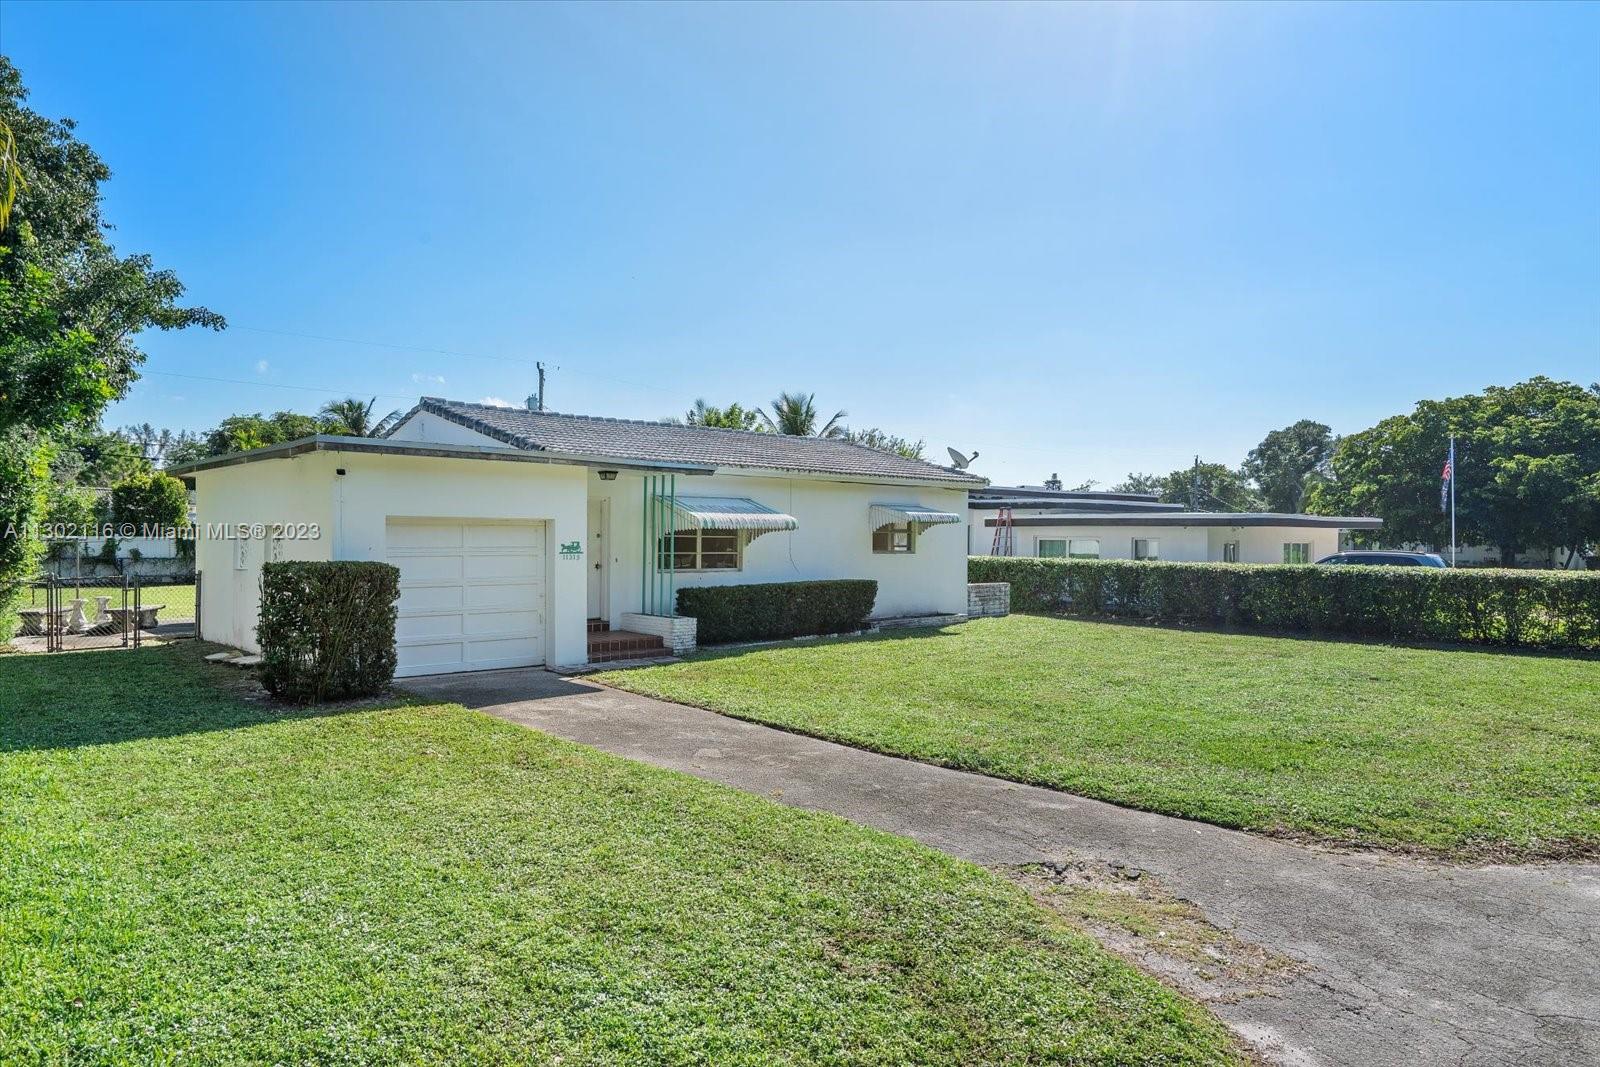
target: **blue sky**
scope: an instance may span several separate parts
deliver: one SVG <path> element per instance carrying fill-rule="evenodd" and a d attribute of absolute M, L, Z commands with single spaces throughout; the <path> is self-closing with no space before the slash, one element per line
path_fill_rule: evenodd
<path fill-rule="evenodd" d="M 521 400 L 545 360 L 552 409 L 647 419 L 680 412 L 693 401 L 762 403 L 783 389 L 815 390 L 820 407 L 848 409 L 851 422 L 983 453 L 975 469 L 1000 481 L 1117 479 L 1130 470 L 1168 471 L 1201 456 L 1234 464 L 1268 430 L 1308 416 L 1352 432 L 1417 401 L 1542 374 L 1588 382 L 1600 378 L 1600 6 L 666 6 L 67 5 L 6 2 L 0 5 L 0 46 L 20 67 L 39 111 L 70 117 L 116 172 L 106 195 L 120 248 L 150 252 L 234 326 L 223 334 L 148 335 L 146 376 L 106 420 L 203 429 L 230 412 L 313 407 L 348 392 L 400 408 L 418 394 Z"/>

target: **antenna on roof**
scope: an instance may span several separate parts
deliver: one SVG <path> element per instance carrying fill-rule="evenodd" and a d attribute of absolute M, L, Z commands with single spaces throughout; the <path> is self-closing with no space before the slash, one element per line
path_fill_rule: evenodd
<path fill-rule="evenodd" d="M 537 362 L 538 386 L 537 394 L 528 396 L 525 402 L 527 408 L 532 411 L 543 412 L 545 408 L 544 396 L 545 392 L 545 365 L 541 362 Z"/>
<path fill-rule="evenodd" d="M 980 454 L 976 451 L 969 457 L 958 451 L 952 448 L 947 447 L 947 451 L 956 470 L 964 470 L 968 468 L 972 462 L 976 460 Z"/>

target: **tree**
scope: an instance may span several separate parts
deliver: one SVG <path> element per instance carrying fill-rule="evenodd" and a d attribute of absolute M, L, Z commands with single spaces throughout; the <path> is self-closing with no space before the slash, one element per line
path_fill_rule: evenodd
<path fill-rule="evenodd" d="M 708 405 L 704 399 L 697 399 L 683 418 L 670 417 L 665 420 L 668 424 L 757 431 L 764 429 L 758 409 L 746 409 L 736 402 L 723 409 Z"/>
<path fill-rule="evenodd" d="M 164 473 L 158 471 L 133 476 L 113 487 L 111 491 L 111 508 L 113 521 L 120 525 L 125 524 L 152 527 L 181 527 L 187 523 L 188 511 L 187 491 L 180 480 Z"/>
<path fill-rule="evenodd" d="M 1539 377 L 1508 387 L 1490 387 L 1481 394 L 1419 402 L 1411 413 L 1382 420 L 1376 427 L 1342 438 L 1331 459 L 1331 481 L 1314 487 L 1308 507 L 1319 514 L 1374 514 L 1384 519 L 1383 542 L 1392 544 L 1419 543 L 1443 545 L 1449 542 L 1449 514 L 1441 505 L 1441 474 L 1452 433 L 1456 440 L 1457 541 L 1497 546 L 1503 564 L 1511 565 L 1517 553 L 1529 547 L 1560 547 L 1572 555 L 1600 541 L 1600 389 Z"/>
<path fill-rule="evenodd" d="M 230 416 L 205 435 L 206 456 L 219 455 L 264 447 L 315 435 L 322 430 L 323 424 L 314 416 L 288 411 L 279 411 L 267 418 L 258 413 Z"/>
<path fill-rule="evenodd" d="M 9 226 L 0 233 L 0 434 L 24 427 L 48 433 L 66 424 L 90 422 L 107 403 L 125 394 L 145 356 L 134 344 L 135 335 L 145 328 L 223 327 L 222 318 L 206 309 L 179 306 L 183 287 L 172 272 L 155 270 L 148 255 L 119 256 L 105 238 L 108 226 L 101 214 L 101 185 L 111 171 L 75 134 L 72 121 L 51 121 L 23 106 L 27 93 L 11 61 L 0 55 L 0 119 L 15 137 L 14 162 L 27 182 L 17 192 Z"/>
<path fill-rule="evenodd" d="M 924 459 L 925 442 L 921 439 L 914 441 L 887 433 L 877 428 L 868 428 L 859 430 L 846 430 L 842 437 L 849 442 L 892 453 L 911 459 Z"/>
<path fill-rule="evenodd" d="M 52 478 L 57 482 L 92 487 L 109 487 L 136 474 L 148 472 L 152 467 L 140 448 L 120 432 L 101 430 L 97 427 L 86 430 L 72 428 L 59 432 L 51 461 Z"/>
<path fill-rule="evenodd" d="M 330 401 L 320 409 L 321 429 L 327 433 L 359 437 L 380 437 L 402 417 L 400 411 L 392 411 L 374 424 L 372 417 L 376 402 L 376 396 L 364 404 L 358 398 L 350 397 L 342 400 Z"/>
<path fill-rule="evenodd" d="M 758 415 L 769 432 L 793 436 L 813 436 L 825 438 L 841 438 L 847 433 L 842 421 L 848 413 L 842 410 L 838 411 L 818 429 L 819 418 L 814 402 L 814 394 L 807 394 L 783 392 L 771 402 L 771 413 L 758 409 Z"/>
<path fill-rule="evenodd" d="M 144 458 L 157 467 L 163 467 L 170 464 L 174 454 L 198 441 L 198 436 L 190 431 L 184 430 L 175 432 L 167 428 L 157 429 L 148 422 L 134 426 L 126 426 L 118 433 L 139 451 Z"/>
<path fill-rule="evenodd" d="M 1238 512 L 1259 510 L 1261 503 L 1242 473 L 1219 463 L 1199 462 L 1193 466 L 1174 471 L 1164 476 L 1148 474 L 1131 474 L 1122 482 L 1112 487 L 1112 492 L 1129 493 L 1154 493 L 1164 502 L 1182 504 L 1191 511 L 1233 511 Z"/>
<path fill-rule="evenodd" d="M 120 256 L 106 239 L 108 226 L 101 214 L 101 184 L 111 176 L 108 167 L 75 134 L 71 120 L 53 121 L 28 109 L 20 75 L 8 59 L 0 55 L 0 208 L 0 271 L 0 535 L 0 642 L 9 638 L 16 595 L 39 550 L 31 529 L 41 512 L 54 438 L 65 429 L 93 425 L 106 405 L 126 393 L 144 357 L 134 340 L 144 328 L 223 327 L 222 318 L 207 310 L 178 304 L 184 288 L 172 272 L 155 269 L 148 255 Z"/>
<path fill-rule="evenodd" d="M 1240 471 L 1254 484 L 1268 511 L 1289 513 L 1300 511 L 1308 491 L 1315 482 L 1327 479 L 1330 459 L 1336 442 L 1329 426 L 1303 418 L 1287 427 L 1269 432 L 1260 444 L 1249 452 Z"/>
<path fill-rule="evenodd" d="M 1163 478 L 1157 475 L 1145 473 L 1134 473 L 1130 472 L 1123 481 L 1113 485 L 1109 491 L 1116 493 L 1125 493 L 1155 495 L 1160 494 L 1163 488 Z"/>

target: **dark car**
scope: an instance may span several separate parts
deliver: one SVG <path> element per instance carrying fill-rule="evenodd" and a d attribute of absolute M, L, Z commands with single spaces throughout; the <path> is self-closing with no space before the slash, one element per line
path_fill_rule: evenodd
<path fill-rule="evenodd" d="M 1361 550 L 1341 552 L 1315 561 L 1320 565 L 1400 566 L 1404 567 L 1415 566 L 1445 568 L 1449 566 L 1438 554 L 1396 551 Z"/>

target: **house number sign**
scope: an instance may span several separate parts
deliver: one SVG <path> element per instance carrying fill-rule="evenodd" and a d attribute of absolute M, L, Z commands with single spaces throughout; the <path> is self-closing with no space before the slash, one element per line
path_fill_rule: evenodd
<path fill-rule="evenodd" d="M 572 541 L 564 542 L 560 543 L 559 552 L 562 559 L 575 560 L 580 558 L 582 554 L 582 543 L 579 539 Z"/>

